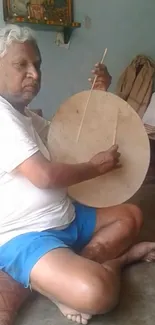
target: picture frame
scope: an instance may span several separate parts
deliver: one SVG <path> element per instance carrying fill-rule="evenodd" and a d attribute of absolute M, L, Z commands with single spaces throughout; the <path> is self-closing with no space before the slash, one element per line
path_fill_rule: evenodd
<path fill-rule="evenodd" d="M 53 26 L 60 26 L 76 28 L 76 27 L 80 27 L 80 23 L 73 22 L 73 0 L 3 0 L 3 11 L 4 21 L 10 23 L 24 23 L 39 24 Z"/>

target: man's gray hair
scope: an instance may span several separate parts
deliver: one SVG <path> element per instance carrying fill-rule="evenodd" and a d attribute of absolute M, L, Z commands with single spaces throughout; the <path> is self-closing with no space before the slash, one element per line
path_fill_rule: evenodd
<path fill-rule="evenodd" d="M 6 53 L 9 46 L 10 45 L 15 41 L 21 43 L 23 43 L 27 41 L 30 41 L 36 44 L 37 46 L 37 43 L 34 32 L 29 28 L 24 26 L 20 26 L 12 24 L 9 24 L 2 28 L 0 28 L 0 57 L 3 57 Z"/>

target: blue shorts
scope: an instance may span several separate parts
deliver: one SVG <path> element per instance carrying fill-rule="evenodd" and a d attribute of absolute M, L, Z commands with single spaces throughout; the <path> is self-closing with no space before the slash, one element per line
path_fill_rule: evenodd
<path fill-rule="evenodd" d="M 83 247 L 87 245 L 91 239 L 96 225 L 96 209 L 88 207 L 75 203 L 76 218 L 68 227 L 63 230 L 48 230 L 41 232 L 32 232 L 20 235 L 12 239 L 8 242 L 0 247 L 0 270 L 1 270 L 7 273 L 14 279 L 18 282 L 22 284 L 26 288 L 30 286 L 29 280 L 31 271 L 33 267 L 37 262 L 40 258 L 50 251 L 57 248 L 69 248 L 77 253 L 81 251 Z"/>

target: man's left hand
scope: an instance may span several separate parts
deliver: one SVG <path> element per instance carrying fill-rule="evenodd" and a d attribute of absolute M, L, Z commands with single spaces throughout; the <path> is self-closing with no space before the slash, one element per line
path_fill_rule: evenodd
<path fill-rule="evenodd" d="M 97 78 L 93 89 L 98 90 L 108 91 L 107 90 L 111 83 L 112 78 L 108 71 L 107 67 L 103 64 L 99 63 L 97 63 L 94 70 L 92 70 L 92 74 L 95 76 L 97 76 Z M 94 82 L 94 78 L 88 78 L 89 82 L 91 82 L 91 85 Z"/>

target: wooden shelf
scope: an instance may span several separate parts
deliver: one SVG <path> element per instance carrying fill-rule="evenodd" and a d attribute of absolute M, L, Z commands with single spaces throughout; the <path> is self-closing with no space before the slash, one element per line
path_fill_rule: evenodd
<path fill-rule="evenodd" d="M 27 25 L 28 24 L 37 29 L 37 30 L 52 31 L 60 31 L 64 33 L 64 43 L 67 44 L 68 44 L 69 41 L 73 31 L 77 28 L 81 28 L 81 24 L 76 22 L 71 23 L 57 22 L 57 23 L 50 21 L 46 20 L 42 20 L 26 19 L 22 17 L 15 17 L 5 22 L 10 23 L 23 24 L 23 23 Z"/>

